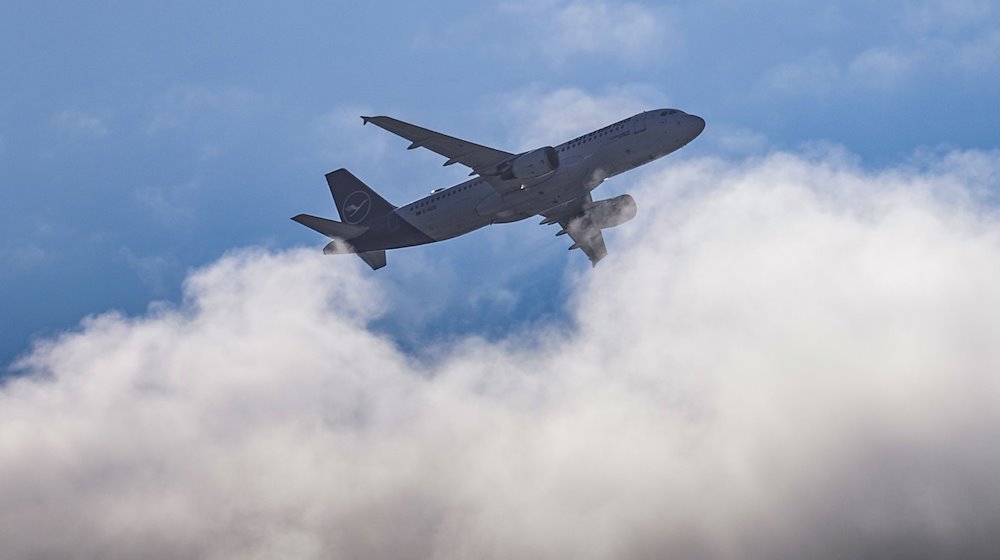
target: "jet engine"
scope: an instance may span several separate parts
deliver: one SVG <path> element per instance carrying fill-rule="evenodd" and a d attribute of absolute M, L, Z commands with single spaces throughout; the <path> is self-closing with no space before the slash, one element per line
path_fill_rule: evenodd
<path fill-rule="evenodd" d="M 502 166 L 498 173 L 502 180 L 518 180 L 522 181 L 536 179 L 550 174 L 556 171 L 560 165 L 558 151 L 552 147 L 543 147 L 521 155 Z"/>
<path fill-rule="evenodd" d="M 633 198 L 626 193 L 615 198 L 595 201 L 591 207 L 586 210 L 583 218 L 592 226 L 601 229 L 611 228 L 622 224 L 634 218 L 637 212 L 637 207 Z"/>

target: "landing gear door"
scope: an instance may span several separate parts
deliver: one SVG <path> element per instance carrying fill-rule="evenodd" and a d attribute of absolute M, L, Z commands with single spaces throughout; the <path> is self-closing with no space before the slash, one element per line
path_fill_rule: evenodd
<path fill-rule="evenodd" d="M 642 113 L 633 117 L 633 133 L 637 134 L 646 131 L 646 113 Z"/>

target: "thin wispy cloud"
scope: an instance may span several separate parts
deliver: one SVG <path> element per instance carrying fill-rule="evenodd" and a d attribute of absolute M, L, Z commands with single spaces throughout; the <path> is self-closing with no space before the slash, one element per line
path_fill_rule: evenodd
<path fill-rule="evenodd" d="M 828 55 L 816 54 L 796 61 L 780 63 L 765 71 L 761 81 L 764 90 L 768 92 L 786 95 L 799 95 L 822 96 L 828 94 L 836 88 L 841 77 L 842 71 L 836 63 L 832 61 Z"/>
<path fill-rule="evenodd" d="M 989 3 L 976 1 L 951 3 L 934 1 L 908 3 L 900 18 L 887 24 L 892 40 L 887 42 L 880 36 L 857 52 L 835 52 L 828 47 L 801 55 L 794 59 L 776 64 L 762 74 L 761 85 L 765 91 L 785 95 L 821 96 L 894 91 L 957 76 L 972 80 L 987 80 L 990 75 L 986 70 L 995 67 L 1000 60 L 1000 29 Z"/>
<path fill-rule="evenodd" d="M 918 155 L 910 165 L 878 171 L 860 169 L 849 155 L 815 153 L 807 157 L 785 153 L 743 161 L 689 159 L 648 177 L 633 189 L 640 215 L 617 232 L 616 253 L 572 282 L 572 327 L 526 327 L 492 343 L 475 337 L 457 339 L 417 359 L 369 327 L 391 305 L 381 280 L 353 259 L 332 259 L 311 251 L 235 251 L 187 279 L 184 302 L 130 318 L 113 313 L 87 319 L 76 332 L 40 344 L 0 393 L 0 538 L 10 558 L 51 557 L 459 558 L 474 557 L 700 558 L 993 557 L 1000 493 L 993 480 L 1000 463 L 994 430 L 1000 418 L 1000 321 L 1000 221 L 979 203 L 979 188 L 1000 170 L 998 154 L 985 152 Z"/>
<path fill-rule="evenodd" d="M 201 188 L 201 181 L 195 178 L 182 183 L 170 185 L 150 185 L 134 188 L 131 193 L 131 198 L 146 213 L 162 225 L 177 225 L 181 223 L 190 223 L 198 213 L 194 203 Z"/>
<path fill-rule="evenodd" d="M 175 271 L 177 267 L 176 259 L 168 255 L 140 255 L 128 248 L 122 248 L 119 252 L 120 258 L 124 260 L 135 273 L 141 282 L 150 290 L 153 295 L 161 296 L 168 291 L 167 281 L 171 278 L 171 273 Z"/>
<path fill-rule="evenodd" d="M 34 268 L 40 265 L 46 261 L 48 257 L 47 252 L 40 246 L 36 243 L 32 242 L 20 246 L 12 247 L 6 247 L 2 254 L 3 256 L 2 260 L 5 264 L 4 269 L 4 275 L 17 274 Z"/>
<path fill-rule="evenodd" d="M 69 109 L 58 112 L 51 117 L 50 122 L 53 127 L 63 132 L 88 136 L 97 138 L 107 136 L 109 131 L 104 119 L 95 115 L 75 110 Z"/>
<path fill-rule="evenodd" d="M 490 103 L 492 108 L 497 102 L 504 107 L 502 125 L 508 128 L 513 142 L 521 149 L 529 149 L 544 145 L 562 142 L 582 133 L 591 131 L 642 111 L 660 107 L 667 103 L 667 97 L 656 89 L 642 83 L 610 87 L 595 93 L 573 87 L 547 89 L 536 86 L 531 86 L 509 94 L 497 97 L 495 102 Z"/>
<path fill-rule="evenodd" d="M 877 48 L 863 52 L 851 61 L 847 69 L 849 79 L 866 87 L 879 90 L 891 89 L 908 81 L 918 69 L 918 61 L 916 57 L 898 52 L 891 49 Z"/>
<path fill-rule="evenodd" d="M 958 62 L 968 71 L 976 71 L 983 72 L 994 71 L 1000 63 L 1000 27 L 973 39 L 958 45 L 956 54 Z"/>
<path fill-rule="evenodd" d="M 990 21 L 995 11 L 994 3 L 989 0 L 917 0 L 902 3 L 900 7 L 904 25 L 909 29 L 919 33 L 933 32 L 938 33 L 957 33 L 981 26 Z"/>
<path fill-rule="evenodd" d="M 228 115 L 240 114 L 255 106 L 260 101 L 259 97 L 248 89 L 234 86 L 226 87 L 212 87 L 195 84 L 174 85 L 155 100 L 153 113 L 146 125 L 146 132 L 152 134 L 167 130 L 182 128 L 190 124 L 199 114 Z"/>
<path fill-rule="evenodd" d="M 513 2 L 502 4 L 500 10 L 505 15 L 518 18 L 519 24 L 528 35 L 527 39 L 537 46 L 533 51 L 552 63 L 561 64 L 576 58 L 597 55 L 611 58 L 627 64 L 638 65 L 657 57 L 670 56 L 670 48 L 676 49 L 682 41 L 680 27 L 676 23 L 676 17 L 664 17 L 671 12 L 668 8 L 655 9 L 639 3 L 598 0 L 548 0 L 541 2 Z"/>

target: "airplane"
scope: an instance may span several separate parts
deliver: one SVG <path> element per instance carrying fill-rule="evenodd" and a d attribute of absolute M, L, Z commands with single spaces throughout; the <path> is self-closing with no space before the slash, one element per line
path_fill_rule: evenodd
<path fill-rule="evenodd" d="M 401 207 L 392 205 L 343 167 L 326 175 L 327 182 L 342 222 L 300 213 L 291 219 L 332 239 L 324 248 L 324 254 L 356 254 L 374 270 L 386 266 L 386 250 L 426 244 L 453 238 L 492 224 L 514 222 L 541 214 L 541 225 L 560 225 L 557 235 L 569 235 L 573 242 L 569 249 L 581 249 L 594 266 L 608 254 L 601 230 L 625 223 L 637 214 L 636 202 L 627 194 L 594 202 L 590 192 L 609 178 L 658 159 L 685 146 L 704 130 L 705 121 L 700 117 L 670 108 L 642 112 L 556 146 L 547 146 L 516 154 L 480 145 L 385 116 L 361 116 L 364 125 L 371 123 L 411 142 L 407 149 L 426 148 L 446 158 L 445 167 L 458 163 L 471 169 L 471 178 L 452 187 L 435 189 L 427 196 Z"/>

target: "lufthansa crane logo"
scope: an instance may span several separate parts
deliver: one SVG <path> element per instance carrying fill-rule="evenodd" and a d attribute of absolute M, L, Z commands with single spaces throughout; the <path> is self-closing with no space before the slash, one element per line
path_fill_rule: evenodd
<path fill-rule="evenodd" d="M 354 191 L 345 200 L 343 208 L 344 212 L 343 220 L 347 223 L 352 224 L 356 224 L 364 220 L 369 214 L 371 207 L 371 200 L 369 194 L 363 191 Z"/>

